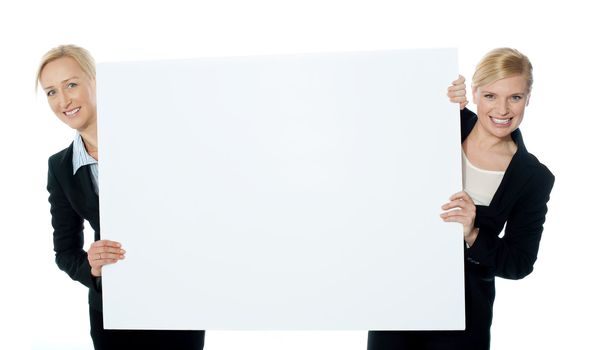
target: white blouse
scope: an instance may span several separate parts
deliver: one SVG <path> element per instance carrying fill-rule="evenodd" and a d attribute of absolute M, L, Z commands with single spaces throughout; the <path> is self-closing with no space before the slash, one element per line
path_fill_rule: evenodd
<path fill-rule="evenodd" d="M 491 171 L 478 168 L 469 161 L 464 151 L 462 151 L 462 173 L 463 189 L 473 200 L 476 205 L 481 205 L 488 206 L 490 203 L 502 180 L 505 172 L 501 171 Z"/>

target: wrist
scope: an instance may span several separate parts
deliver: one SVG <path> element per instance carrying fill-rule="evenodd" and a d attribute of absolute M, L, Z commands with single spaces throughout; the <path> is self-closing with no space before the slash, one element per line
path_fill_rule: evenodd
<path fill-rule="evenodd" d="M 469 247 L 473 245 L 479 233 L 479 229 L 480 228 L 474 227 L 473 228 L 468 234 L 464 236 L 464 241 L 466 242 Z"/>
<path fill-rule="evenodd" d="M 91 275 L 94 277 L 100 277 L 101 275 L 101 271 L 93 268 L 91 268 Z"/>

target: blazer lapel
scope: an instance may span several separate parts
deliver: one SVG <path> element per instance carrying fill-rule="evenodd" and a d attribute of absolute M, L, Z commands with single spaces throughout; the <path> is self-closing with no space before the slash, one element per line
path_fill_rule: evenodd
<path fill-rule="evenodd" d="M 489 206 L 499 213 L 506 209 L 513 204 L 514 198 L 517 198 L 519 193 L 532 176 L 532 172 L 529 166 L 529 155 L 524 144 L 520 130 L 516 129 L 512 134 L 512 137 L 518 148 L 512 159 L 496 192 Z"/>
<path fill-rule="evenodd" d="M 94 192 L 94 188 L 92 183 L 90 171 L 88 166 L 84 166 L 79 169 L 74 176 L 73 171 L 73 166 L 72 162 L 73 154 L 73 142 L 68 148 L 60 162 L 59 169 L 62 169 L 62 173 L 63 185 L 68 187 L 68 192 L 74 208 L 84 219 L 88 220 L 95 231 L 99 232 L 99 202 L 98 195 Z"/>
<path fill-rule="evenodd" d="M 84 209 L 87 216 L 87 220 L 93 224 L 98 222 L 99 199 L 97 194 L 95 193 L 91 177 L 90 171 L 88 166 L 82 166 L 78 170 L 74 176 L 75 186 L 79 192 L 79 197 L 83 203 L 80 203 Z"/>

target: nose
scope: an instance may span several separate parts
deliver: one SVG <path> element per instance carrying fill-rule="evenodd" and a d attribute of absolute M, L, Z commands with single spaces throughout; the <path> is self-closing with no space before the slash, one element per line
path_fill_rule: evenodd
<path fill-rule="evenodd" d="M 59 101 L 61 109 L 66 109 L 71 103 L 71 99 L 67 92 L 62 92 L 64 93 L 60 94 L 60 99 Z"/>
<path fill-rule="evenodd" d="M 508 114 L 509 112 L 508 102 L 504 100 L 500 100 L 497 105 L 497 111 L 500 115 L 504 116 Z"/>

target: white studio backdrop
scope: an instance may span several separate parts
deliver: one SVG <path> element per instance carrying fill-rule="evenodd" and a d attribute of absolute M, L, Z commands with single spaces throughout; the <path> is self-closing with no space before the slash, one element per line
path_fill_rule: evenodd
<path fill-rule="evenodd" d="M 0 193 L 3 199 L 0 213 L 1 254 L 0 349 L 90 349 L 86 289 L 57 269 L 53 261 L 49 207 L 45 190 L 47 157 L 70 144 L 73 134 L 52 115 L 42 93 L 35 95 L 33 88 L 35 70 L 40 57 L 50 48 L 63 43 L 73 43 L 88 48 L 99 62 L 128 60 L 384 50 L 404 48 L 457 47 L 459 51 L 459 69 L 469 84 L 475 65 L 483 54 L 495 47 L 515 47 L 531 57 L 535 71 L 535 85 L 522 127 L 527 148 L 552 170 L 556 177 L 538 260 L 533 273 L 521 281 L 497 280 L 497 294 L 492 332 L 492 349 L 531 348 L 535 349 L 576 348 L 583 344 L 586 325 L 581 317 L 589 311 L 586 296 L 589 291 L 583 282 L 587 265 L 584 248 L 589 243 L 584 221 L 589 193 L 586 183 L 587 112 L 583 106 L 589 54 L 584 34 L 589 30 L 580 2 L 567 0 L 556 3 L 518 2 L 501 0 L 493 2 L 459 1 L 416 1 L 409 3 L 386 1 L 227 1 L 203 2 L 105 1 L 98 3 L 56 0 L 3 3 L 0 8 L 0 38 L 2 45 L 0 72 L 0 152 L 2 163 L 0 174 Z M 206 349 L 364 349 L 366 344 L 366 332 L 211 332 L 207 332 Z"/>

